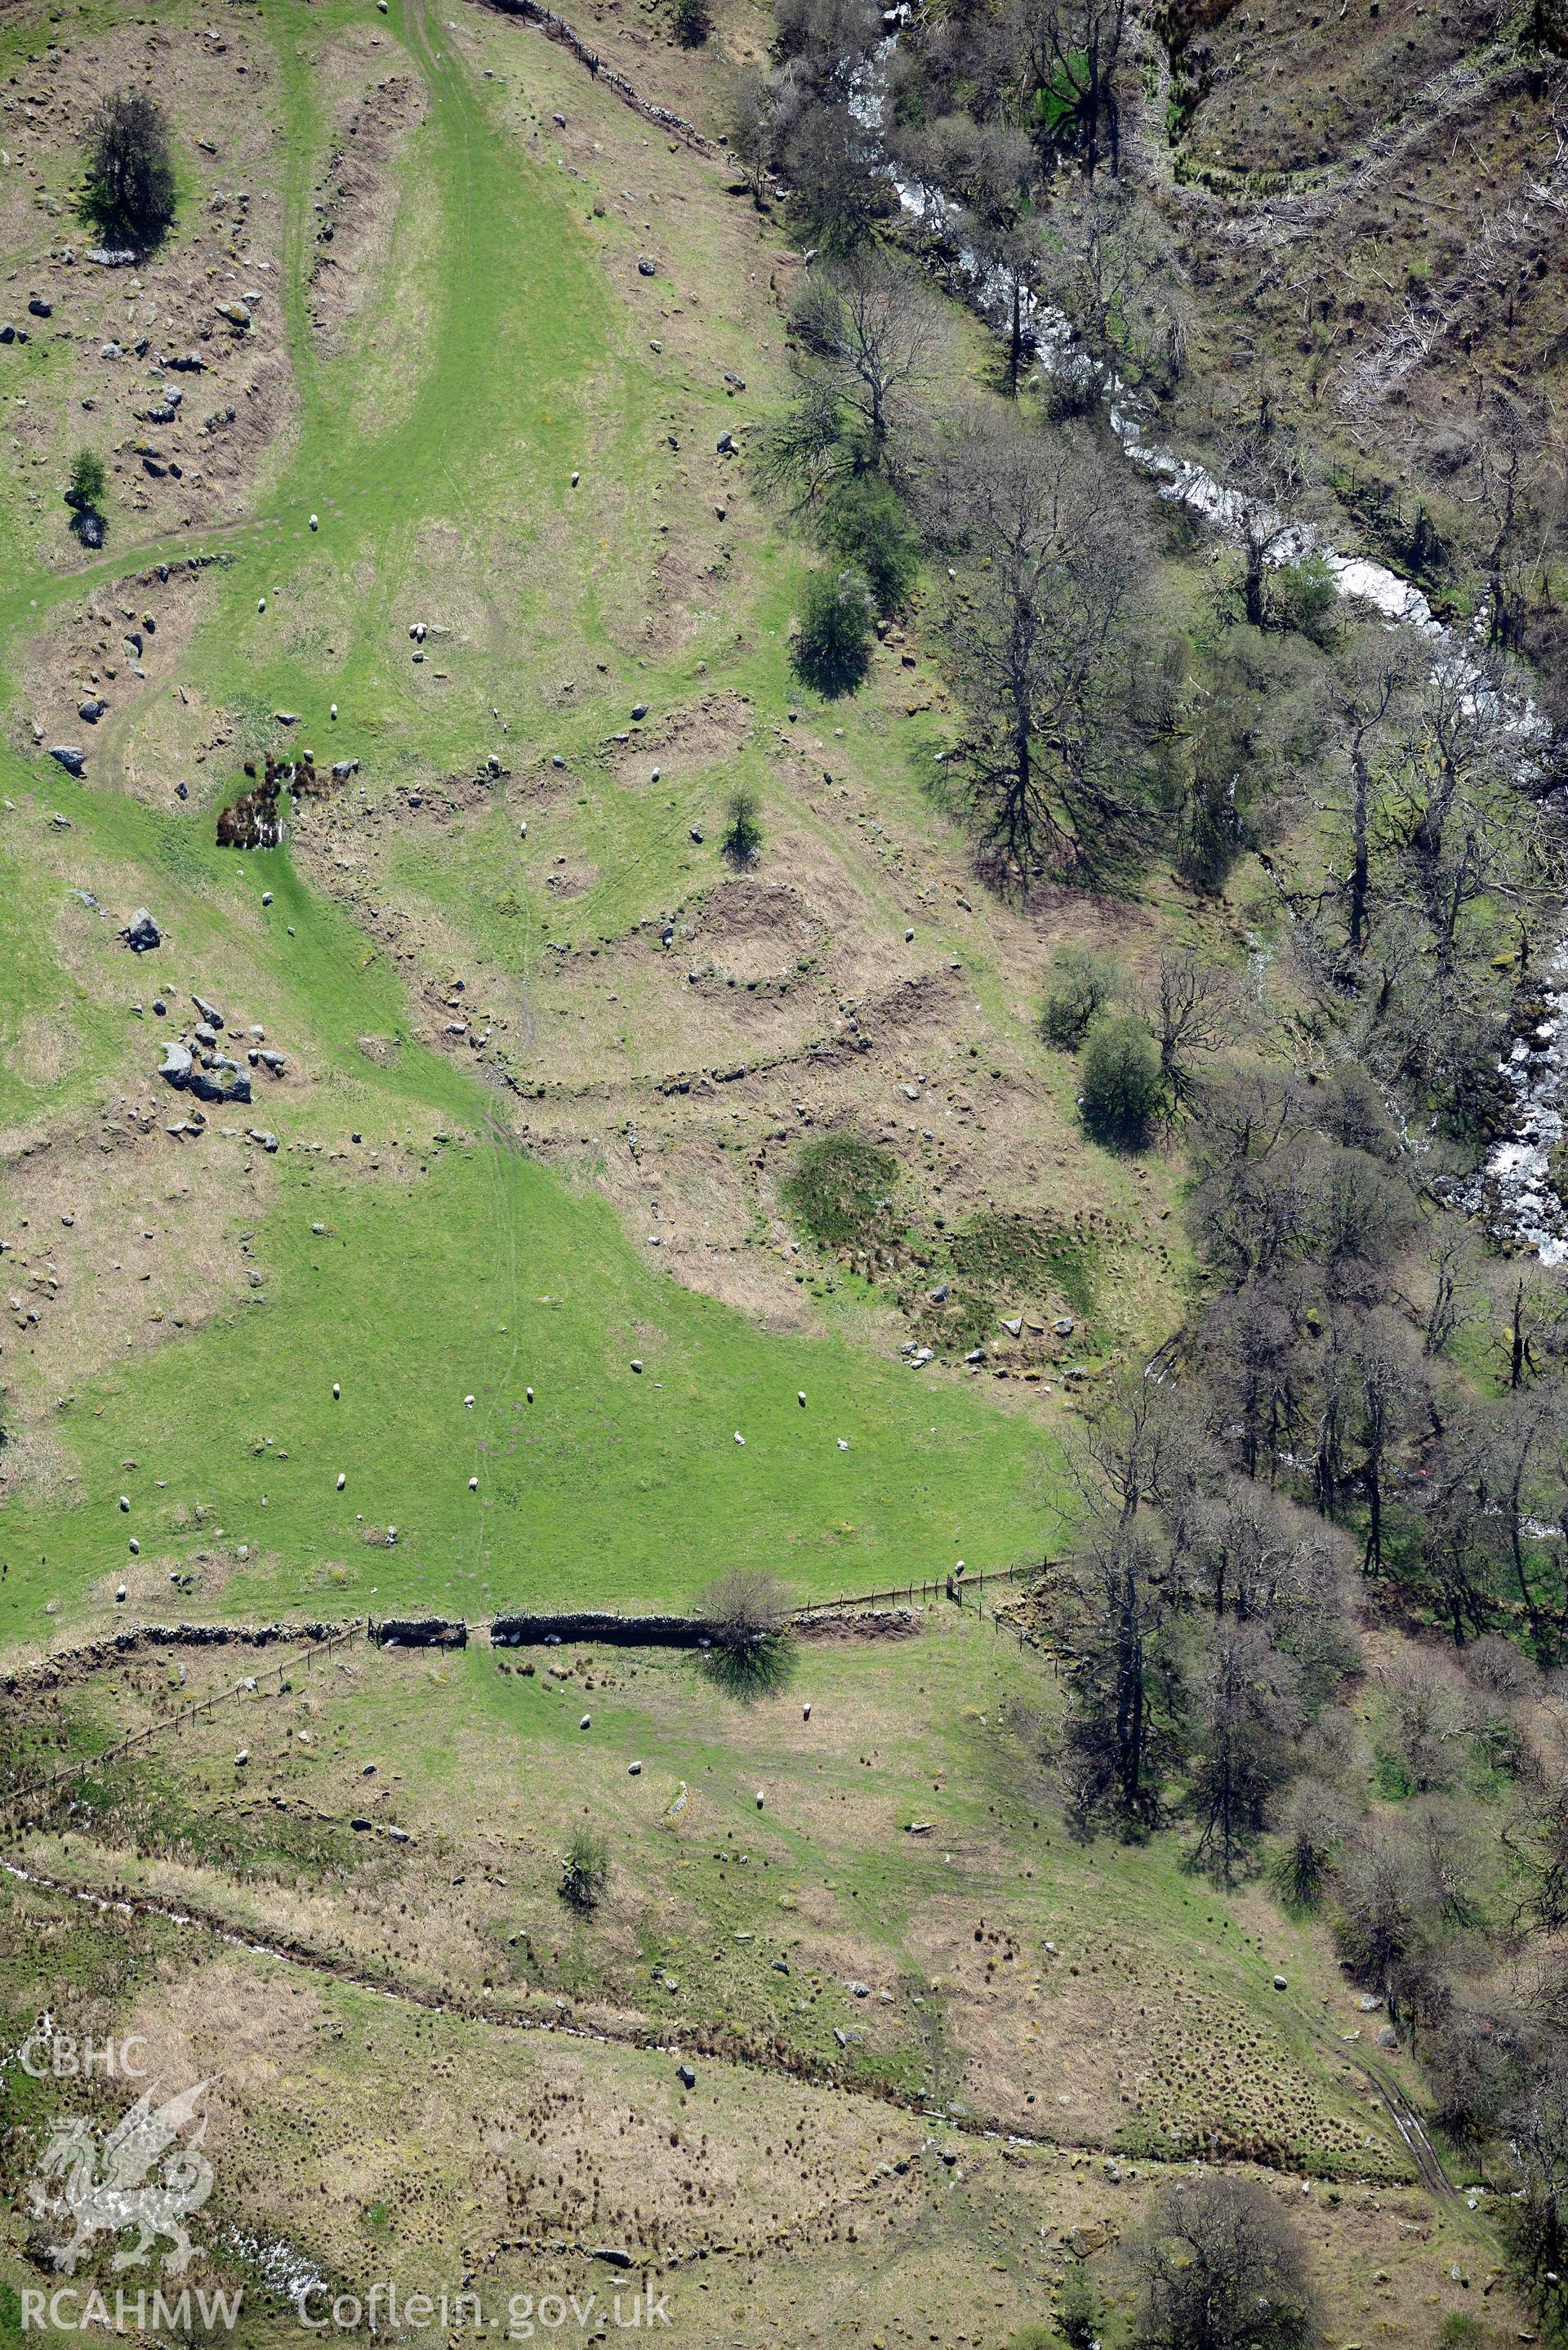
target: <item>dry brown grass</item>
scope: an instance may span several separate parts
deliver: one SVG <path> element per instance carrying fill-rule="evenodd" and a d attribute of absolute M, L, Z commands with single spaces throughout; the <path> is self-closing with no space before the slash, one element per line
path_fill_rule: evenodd
<path fill-rule="evenodd" d="M 141 1124 L 123 1109 L 109 1132 L 112 1116 L 11 1160 L 7 1191 L 15 1240 L 0 1285 L 5 1302 L 17 1295 L 40 1318 L 12 1338 L 12 1356 L 26 1367 L 25 1409 L 42 1415 L 108 1364 L 200 1325 L 246 1294 L 246 1271 L 264 1263 L 244 1253 L 238 1234 L 257 1226 L 275 1189 L 270 1159 L 206 1149 L 196 1167 L 151 1115 Z M 163 1110 L 144 1077 L 140 1090 L 147 1110 Z"/>
<path fill-rule="evenodd" d="M 367 26 L 355 26 L 324 47 L 315 68 L 334 99 L 331 149 L 317 188 L 325 213 L 317 216 L 317 247 L 309 279 L 311 321 L 320 348 L 329 354 L 346 347 L 348 327 L 366 305 L 381 277 L 392 242 L 398 209 L 396 168 L 406 141 L 424 115 L 424 90 L 419 78 L 401 71 L 387 72 L 388 59 Z"/>
<path fill-rule="evenodd" d="M 47 227 L 41 211 L 17 202 L 23 183 L 57 215 L 78 169 L 80 122 L 105 91 L 150 87 L 166 109 L 195 190 L 167 244 L 132 271 L 33 260 L 27 275 L 56 304 L 47 332 L 63 349 L 65 369 L 47 399 L 16 412 L 21 441 L 52 482 L 64 478 L 79 434 L 83 398 L 94 401 L 95 437 L 108 447 L 116 516 L 136 515 L 139 534 L 227 518 L 265 472 L 275 438 L 290 428 L 297 409 L 285 350 L 281 301 L 282 188 L 275 165 L 272 49 L 239 19 L 229 19 L 210 41 L 194 13 L 63 35 L 57 59 L 41 53 L 25 70 L 34 113 L 23 140 L 13 138 L 13 160 L 32 167 L 7 178 L 0 230 L 10 251 L 36 254 Z M 190 420 L 151 427 L 136 418 L 154 389 L 136 360 L 103 361 L 99 351 L 108 339 L 129 347 L 143 332 L 168 350 L 201 349 L 210 371 L 181 380 Z M 37 548 L 52 567 L 78 560 L 63 505 L 50 498 L 36 515 Z M 253 327 L 241 337 L 213 313 L 213 300 L 255 291 Z M 156 479 L 130 446 L 142 440 L 183 470 Z M 234 424 L 202 434 L 201 420 L 232 403 Z M 78 255 L 91 236 L 70 238 Z"/>

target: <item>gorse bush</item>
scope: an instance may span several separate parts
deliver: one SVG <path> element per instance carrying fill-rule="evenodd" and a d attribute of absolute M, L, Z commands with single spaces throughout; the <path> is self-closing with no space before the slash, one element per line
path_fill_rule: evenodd
<path fill-rule="evenodd" d="M 1159 1053 L 1145 1024 L 1131 1014 L 1104 1014 L 1093 1024 L 1085 1041 L 1080 1067 L 1084 1122 L 1095 1139 L 1118 1149 L 1137 1149 L 1144 1141 L 1164 1097 Z"/>
<path fill-rule="evenodd" d="M 1073 2350 L 1088 2350 L 1099 2334 L 1105 2320 L 1105 2302 L 1098 2289 L 1081 2266 L 1070 2266 L 1058 2291 L 1056 2304 L 1056 2323 L 1063 2341 Z"/>
<path fill-rule="evenodd" d="M 1279 567 L 1266 584 L 1265 612 L 1270 626 L 1301 634 L 1325 649 L 1334 641 L 1339 598 L 1336 580 L 1325 559 L 1316 553 Z"/>
<path fill-rule="evenodd" d="M 838 574 L 818 574 L 808 585 L 792 651 L 793 664 L 803 681 L 827 698 L 837 698 L 857 689 L 869 670 L 874 635 L 870 595 L 863 576 L 848 567 Z"/>
<path fill-rule="evenodd" d="M 96 452 L 84 449 L 78 452 L 72 462 L 67 502 L 84 511 L 97 512 L 100 508 L 108 492 L 109 477 L 103 460 Z"/>
<path fill-rule="evenodd" d="M 1055 954 L 1041 1014 L 1041 1033 L 1047 1042 L 1063 1048 L 1076 1048 L 1094 1022 L 1114 1000 L 1119 977 L 1113 958 L 1088 948 L 1069 945 Z"/>
<path fill-rule="evenodd" d="M 104 234 L 144 247 L 157 243 L 171 223 L 175 207 L 175 182 L 165 119 L 156 101 L 143 93 L 119 92 L 107 99 L 88 120 L 86 135 L 84 208 Z"/>
<path fill-rule="evenodd" d="M 886 619 L 903 608 L 912 589 L 919 572 L 919 546 L 901 501 L 888 482 L 869 473 L 847 474 L 833 485 L 825 501 L 821 525 L 822 538 L 832 550 L 864 577 L 877 612 Z"/>

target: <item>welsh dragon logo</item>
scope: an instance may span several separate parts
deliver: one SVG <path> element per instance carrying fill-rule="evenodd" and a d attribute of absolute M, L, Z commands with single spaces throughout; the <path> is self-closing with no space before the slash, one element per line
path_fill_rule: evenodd
<path fill-rule="evenodd" d="M 167 2236 L 172 2247 L 161 2261 L 164 2271 L 182 2275 L 201 2249 L 192 2244 L 184 2222 L 205 2205 L 213 2186 L 213 2168 L 202 2150 L 208 2116 L 202 2112 L 191 2137 L 181 2142 L 213 2075 L 154 2106 L 155 2083 L 102 2137 L 90 2121 L 78 2117 L 57 2124 L 46 2147 L 38 2174 L 30 2187 L 33 2214 L 39 2219 L 69 2220 L 75 2233 L 51 2253 L 56 2269 L 72 2275 L 83 2252 L 99 2234 L 138 2230 L 137 2242 L 116 2252 L 112 2265 L 116 2272 L 148 2262 L 157 2240 Z"/>

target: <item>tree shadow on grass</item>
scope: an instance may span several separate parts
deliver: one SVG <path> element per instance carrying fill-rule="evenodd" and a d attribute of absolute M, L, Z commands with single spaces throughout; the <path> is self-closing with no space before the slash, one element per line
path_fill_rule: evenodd
<path fill-rule="evenodd" d="M 743 1704 L 782 1692 L 793 1681 L 798 1666 L 798 1643 L 791 1633 L 767 1630 L 741 1640 L 712 1644 L 701 1653 L 701 1670 L 713 1686 Z"/>
<path fill-rule="evenodd" d="M 764 1572 L 742 1568 L 722 1574 L 698 1596 L 694 1610 L 698 1630 L 703 1635 L 700 1659 L 704 1675 L 718 1688 L 744 1703 L 776 1692 L 787 1685 L 794 1669 L 796 1646 L 791 1621 L 792 1599 L 784 1586 Z"/>

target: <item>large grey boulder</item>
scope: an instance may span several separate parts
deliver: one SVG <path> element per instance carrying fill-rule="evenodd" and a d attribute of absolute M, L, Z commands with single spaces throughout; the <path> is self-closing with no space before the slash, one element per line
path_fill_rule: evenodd
<path fill-rule="evenodd" d="M 189 1086 L 192 1080 L 194 1064 L 190 1049 L 177 1039 L 169 1039 L 164 1045 L 164 1058 L 158 1074 L 178 1090 Z"/>
<path fill-rule="evenodd" d="M 253 1097 L 250 1076 L 223 1062 L 211 1074 L 193 1066 L 189 1081 L 191 1090 L 199 1099 L 219 1104 L 249 1104 Z"/>
<path fill-rule="evenodd" d="M 140 908 L 135 910 L 120 934 L 131 951 L 140 953 L 157 948 L 161 943 L 161 932 L 147 908 Z"/>
<path fill-rule="evenodd" d="M 78 745 L 60 744 L 50 747 L 49 755 L 74 775 L 79 777 L 85 773 L 86 756 L 85 749 Z"/>

